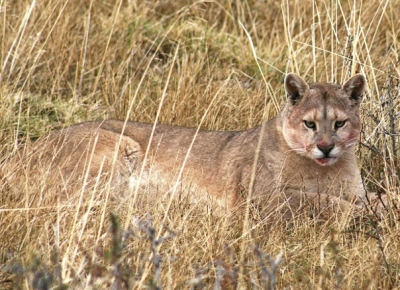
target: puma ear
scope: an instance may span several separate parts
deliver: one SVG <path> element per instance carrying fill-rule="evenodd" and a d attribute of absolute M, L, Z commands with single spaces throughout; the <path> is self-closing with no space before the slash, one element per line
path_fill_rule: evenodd
<path fill-rule="evenodd" d="M 292 105 L 295 105 L 301 98 L 305 92 L 309 87 L 307 83 L 299 76 L 296 74 L 292 73 L 288 73 L 285 78 L 285 89 L 287 93 L 288 100 L 290 101 Z"/>
<path fill-rule="evenodd" d="M 362 100 L 362 96 L 365 90 L 366 86 L 366 81 L 365 77 L 361 74 L 357 74 L 352 77 L 346 81 L 342 88 L 353 102 L 357 105 L 359 105 L 360 104 Z"/>

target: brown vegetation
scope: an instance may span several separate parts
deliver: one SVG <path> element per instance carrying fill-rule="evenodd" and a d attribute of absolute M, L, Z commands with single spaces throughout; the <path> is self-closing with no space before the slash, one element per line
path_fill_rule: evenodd
<path fill-rule="evenodd" d="M 369 209 L 357 217 L 335 218 L 323 223 L 305 217 L 288 223 L 279 223 L 266 229 L 265 224 L 253 217 L 238 220 L 216 216 L 186 201 L 154 202 L 148 198 L 133 200 L 129 195 L 116 197 L 105 179 L 91 187 L 77 188 L 68 202 L 57 198 L 47 201 L 35 200 L 34 205 L 22 202 L 30 199 L 14 198 L 11 190 L 3 181 L 0 199 L 0 288 L 33 289 L 57 289 L 148 288 L 184 289 L 253 287 L 287 289 L 388 289 L 400 287 L 399 221 L 400 167 L 400 62 L 399 58 L 400 2 L 394 1 L 223 1 L 88 1 L 66 0 L 24 1 L 0 1 L 0 61 L 1 159 L 5 160 L 17 150 L 53 129 L 89 120 L 112 118 L 198 127 L 215 130 L 239 130 L 252 127 L 277 114 L 286 100 L 282 81 L 286 72 L 293 71 L 312 81 L 341 83 L 356 72 L 364 73 L 368 81 L 367 93 L 362 104 L 363 129 L 358 154 L 365 185 L 388 198 L 388 208 L 380 215 Z M 25 195 L 35 195 L 42 190 L 43 181 L 38 178 L 36 187 L 28 186 Z M 166 193 L 157 188 L 144 188 L 141 197 Z"/>

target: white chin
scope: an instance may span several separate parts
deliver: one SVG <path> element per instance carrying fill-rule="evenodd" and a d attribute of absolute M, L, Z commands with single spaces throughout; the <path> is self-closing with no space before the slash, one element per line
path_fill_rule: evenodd
<path fill-rule="evenodd" d="M 319 165 L 324 166 L 328 166 L 332 165 L 337 162 L 338 158 L 334 157 L 329 157 L 331 158 L 318 158 L 314 159 Z"/>

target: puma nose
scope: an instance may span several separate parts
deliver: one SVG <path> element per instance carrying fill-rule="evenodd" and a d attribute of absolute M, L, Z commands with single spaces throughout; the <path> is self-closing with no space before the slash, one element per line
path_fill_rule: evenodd
<path fill-rule="evenodd" d="M 325 156 L 329 156 L 329 154 L 334 147 L 334 144 L 328 144 L 324 142 L 320 142 L 322 143 L 317 144 L 317 148 L 323 153 L 324 153 Z"/>

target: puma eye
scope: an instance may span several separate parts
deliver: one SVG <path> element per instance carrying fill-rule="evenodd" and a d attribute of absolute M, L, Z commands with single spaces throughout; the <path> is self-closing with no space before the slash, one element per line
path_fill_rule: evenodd
<path fill-rule="evenodd" d="M 315 122 L 311 121 L 304 120 L 304 125 L 308 128 L 315 130 L 316 129 L 316 125 Z"/>
<path fill-rule="evenodd" d="M 335 129 L 341 128 L 342 127 L 346 124 L 346 120 L 341 120 L 343 121 L 336 121 L 335 124 Z"/>

